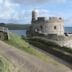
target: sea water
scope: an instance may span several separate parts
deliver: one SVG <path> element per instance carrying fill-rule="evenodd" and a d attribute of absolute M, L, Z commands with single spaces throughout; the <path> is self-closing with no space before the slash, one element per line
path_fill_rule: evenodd
<path fill-rule="evenodd" d="M 16 34 L 21 36 L 22 35 L 26 36 L 26 30 L 10 30 L 10 32 L 16 33 Z M 70 33 L 72 33 L 72 27 L 66 27 L 64 28 L 65 32 Z"/>

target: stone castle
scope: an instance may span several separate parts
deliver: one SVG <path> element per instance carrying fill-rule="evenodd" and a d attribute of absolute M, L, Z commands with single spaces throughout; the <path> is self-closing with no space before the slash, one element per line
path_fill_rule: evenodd
<path fill-rule="evenodd" d="M 39 17 L 38 18 L 37 13 L 34 9 L 32 12 L 32 18 L 30 30 L 29 30 L 32 35 L 36 35 L 38 32 L 38 34 L 49 35 L 54 35 L 63 36 L 64 34 L 64 20 L 60 17 L 49 17 L 49 19 L 47 19 L 44 17 Z"/>
<path fill-rule="evenodd" d="M 50 17 L 47 19 L 44 17 L 40 17 L 38 16 L 36 11 L 34 9 L 32 12 L 32 17 L 31 26 L 28 28 L 27 32 L 27 36 L 33 37 L 37 37 L 41 38 L 41 37 L 46 39 L 47 40 L 58 44 L 58 45 L 72 48 L 72 32 L 71 34 L 69 33 L 64 33 L 64 20 L 60 17 Z"/>

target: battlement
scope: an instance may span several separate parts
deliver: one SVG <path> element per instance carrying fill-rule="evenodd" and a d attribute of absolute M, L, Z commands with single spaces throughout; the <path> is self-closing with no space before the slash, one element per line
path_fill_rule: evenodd
<path fill-rule="evenodd" d="M 60 17 L 49 17 L 48 23 L 49 22 L 64 22 L 64 20 Z"/>
<path fill-rule="evenodd" d="M 62 18 L 60 17 L 49 17 L 49 19 L 51 19 L 62 20 Z"/>

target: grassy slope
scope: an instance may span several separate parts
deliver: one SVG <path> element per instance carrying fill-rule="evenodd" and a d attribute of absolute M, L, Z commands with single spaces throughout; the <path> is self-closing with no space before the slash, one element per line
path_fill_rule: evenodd
<path fill-rule="evenodd" d="M 14 69 L 16 68 L 12 65 L 14 64 L 12 64 L 6 59 L 4 57 L 0 56 L 0 72 L 18 72 Z"/>
<path fill-rule="evenodd" d="M 34 48 L 24 40 L 20 37 L 15 34 L 11 33 L 10 34 L 10 40 L 5 42 L 13 46 L 14 46 L 19 49 L 21 49 L 21 50 L 26 52 L 39 58 L 42 60 L 47 62 L 55 66 L 60 69 L 64 68 L 66 70 L 65 68 L 67 68 L 65 65 L 61 64 L 49 56 L 48 56 Z"/>

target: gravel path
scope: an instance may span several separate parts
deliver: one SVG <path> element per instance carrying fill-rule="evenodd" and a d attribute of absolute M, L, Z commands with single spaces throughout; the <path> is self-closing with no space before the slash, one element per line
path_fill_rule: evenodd
<path fill-rule="evenodd" d="M 60 69 L 57 68 L 53 65 L 49 63 L 47 63 L 39 59 L 32 55 L 30 55 L 15 48 L 1 41 L 0 42 L 0 54 L 7 58 L 9 60 L 17 67 L 19 71 L 17 72 L 72 72 L 72 69 L 71 71 L 68 67 L 65 71 L 65 68 L 64 70 L 60 68 Z"/>

